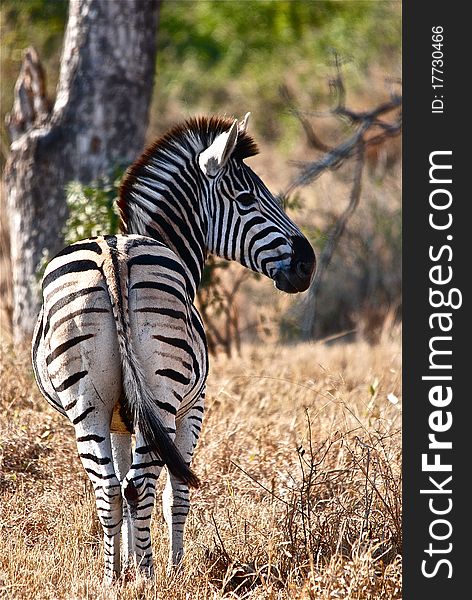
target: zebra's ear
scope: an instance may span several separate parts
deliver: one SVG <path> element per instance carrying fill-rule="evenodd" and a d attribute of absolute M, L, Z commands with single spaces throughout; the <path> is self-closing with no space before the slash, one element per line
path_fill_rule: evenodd
<path fill-rule="evenodd" d="M 239 123 L 238 128 L 238 133 L 243 134 L 247 132 L 249 118 L 251 114 L 252 113 L 248 112 L 245 115 L 243 120 Z"/>
<path fill-rule="evenodd" d="M 225 165 L 236 145 L 238 134 L 238 121 L 235 119 L 230 129 L 216 137 L 212 144 L 200 154 L 198 160 L 200 167 L 205 174 L 212 177 L 216 175 L 221 168 Z"/>

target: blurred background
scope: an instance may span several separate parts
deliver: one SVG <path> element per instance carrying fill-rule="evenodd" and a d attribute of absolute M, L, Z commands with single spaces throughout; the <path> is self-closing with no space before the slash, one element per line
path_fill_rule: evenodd
<path fill-rule="evenodd" d="M 333 80 L 336 76 L 335 64 L 340 64 L 347 105 L 353 111 L 368 111 L 389 99 L 393 82 L 398 82 L 401 74 L 401 2 L 384 1 L 301 1 L 293 0 L 233 2 L 214 0 L 195 2 L 166 0 L 159 5 L 154 82 L 150 77 L 151 96 L 145 134 L 146 144 L 174 123 L 196 114 L 220 113 L 240 117 L 251 110 L 250 129 L 262 151 L 249 162 L 274 193 L 284 192 L 297 176 L 301 166 L 320 159 L 324 153 L 310 143 L 301 122 L 294 113 L 298 110 L 330 149 L 348 138 L 356 124 L 334 114 Z M 400 138 L 394 135 L 366 148 L 360 200 L 339 240 L 317 293 L 315 338 L 361 335 L 375 343 L 385 323 L 398 320 L 400 312 L 401 274 Z M 209 326 L 210 342 L 228 352 L 235 346 L 220 333 L 229 320 L 232 338 L 290 340 L 300 338 L 308 301 L 274 293 L 269 282 L 250 275 L 237 265 L 228 266 L 214 260 L 206 280 L 210 286 L 199 294 Z M 67 0 L 2 0 L 1 107 L 1 159 L 3 168 L 10 152 L 11 135 L 5 123 L 5 115 L 13 110 L 15 82 L 21 69 L 25 49 L 33 45 L 43 66 L 46 100 L 53 105 L 59 76 L 63 39 L 68 17 Z M 298 187 L 286 202 L 289 213 L 302 227 L 320 255 L 336 222 L 349 203 L 353 174 L 352 160 L 345 160 L 336 170 L 326 170 L 313 184 Z M 108 171 L 90 182 L 67 182 L 68 220 L 62 230 L 66 243 L 93 233 L 110 233 L 119 226 L 112 206 L 119 178 L 127 164 L 108 164 Z M 9 253 L 9 233 L 3 188 L 1 241 L 2 261 L 1 302 L 2 328 L 8 331 L 13 313 Z M 85 217 L 84 205 L 94 206 L 90 216 Z M 40 273 L 48 254 L 35 268 Z"/>

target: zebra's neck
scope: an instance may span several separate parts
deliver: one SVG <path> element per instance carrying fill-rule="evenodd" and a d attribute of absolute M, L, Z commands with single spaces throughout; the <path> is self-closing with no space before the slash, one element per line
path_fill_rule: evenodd
<path fill-rule="evenodd" d="M 206 243 L 208 227 L 208 219 L 204 194 L 203 175 L 197 163 L 197 156 L 203 148 L 201 141 L 189 135 L 183 144 L 181 139 L 178 144 L 169 140 L 167 144 L 162 144 L 162 139 L 150 147 L 128 172 L 122 184 L 119 204 L 126 232 L 149 236 L 162 242 L 177 254 L 181 260 L 186 272 L 188 294 L 193 300 L 200 282 L 207 253 Z M 168 145 L 172 146 L 170 153 Z"/>

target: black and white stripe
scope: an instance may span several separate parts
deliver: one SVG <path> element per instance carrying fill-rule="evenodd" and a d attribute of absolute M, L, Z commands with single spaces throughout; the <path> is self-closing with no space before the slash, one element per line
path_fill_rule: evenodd
<path fill-rule="evenodd" d="M 190 465 L 202 424 L 208 361 L 204 328 L 193 302 L 208 252 L 212 252 L 271 277 L 279 289 L 293 293 L 307 289 L 314 269 L 313 249 L 243 159 L 257 152 L 254 142 L 246 133 L 246 123 L 214 117 L 191 120 L 177 127 L 153 144 L 127 173 L 122 186 L 119 206 L 127 235 L 107 236 L 84 240 L 66 248 L 50 262 L 43 280 L 43 304 L 33 339 L 33 364 L 38 384 L 46 399 L 72 422 L 75 428 L 79 455 L 95 489 L 98 514 L 103 527 L 105 550 L 105 580 L 110 581 L 120 573 L 120 530 L 123 564 L 136 564 L 147 573 L 153 573 L 150 524 L 155 495 L 155 483 L 164 464 L 169 468 L 163 503 L 170 536 L 170 565 L 177 565 L 183 556 L 183 531 L 189 508 L 189 486 L 199 485 Z M 137 437 L 132 451 L 131 433 Z"/>

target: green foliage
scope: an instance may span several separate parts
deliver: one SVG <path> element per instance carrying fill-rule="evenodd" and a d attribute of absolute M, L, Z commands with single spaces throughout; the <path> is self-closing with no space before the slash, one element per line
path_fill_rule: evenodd
<path fill-rule="evenodd" d="M 331 75 L 330 58 L 334 49 L 347 60 L 352 59 L 346 71 L 346 83 L 351 90 L 358 86 L 368 68 L 388 64 L 388 73 L 396 75 L 400 69 L 401 3 L 396 1 L 272 0 L 166 0 L 162 3 L 159 26 L 155 97 L 151 125 L 153 133 L 167 126 L 166 120 L 170 112 L 187 113 L 219 111 L 241 115 L 248 110 L 252 111 L 259 134 L 268 139 L 277 139 L 285 146 L 284 138 L 293 138 L 298 130 L 295 120 L 287 114 L 286 107 L 279 93 L 280 83 L 288 83 L 307 98 L 306 105 L 314 106 L 313 100 L 327 93 L 326 77 Z M 46 66 L 51 96 L 58 76 L 60 50 L 67 17 L 68 2 L 64 0 L 3 0 L 2 51 L 2 74 L 5 82 L 2 88 L 2 118 L 11 105 L 13 85 L 19 70 L 23 49 L 34 44 Z"/>
<path fill-rule="evenodd" d="M 3 45 L 7 54 L 6 58 L 13 60 L 21 59 L 21 53 L 23 48 L 33 44 L 41 47 L 42 52 L 47 58 L 61 46 L 63 33 L 68 12 L 68 2 L 64 0 L 2 0 L 2 23 Z"/>
<path fill-rule="evenodd" d="M 306 51 L 310 51 L 310 57 L 326 55 L 331 48 L 335 48 L 343 55 L 354 55 L 364 64 L 377 51 L 385 52 L 389 46 L 397 45 L 399 40 L 399 5 L 394 2 L 372 2 L 368 1 L 340 2 L 329 0 L 308 1 L 304 0 L 248 0 L 244 2 L 217 0 L 206 0 L 198 2 L 187 2 L 180 0 L 168 0 L 162 5 L 159 44 L 162 58 L 173 57 L 173 64 L 180 64 L 190 58 L 194 58 L 199 64 L 202 71 L 225 70 L 229 76 L 236 76 L 248 67 L 262 73 L 267 70 L 269 59 L 271 70 L 279 65 L 290 66 L 292 56 L 306 58 Z"/>
<path fill-rule="evenodd" d="M 6 146 L 8 141 L 3 125 L 5 113 L 11 109 L 13 98 L 13 88 L 20 69 L 24 51 L 28 46 L 33 46 L 39 51 L 41 60 L 45 63 L 47 70 L 49 95 L 54 96 L 54 87 L 58 78 L 59 70 L 59 61 L 63 37 L 68 11 L 68 0 L 1 0 L 1 20 L 0 31 L 1 43 L 0 64 L 2 84 L 0 88 L 2 136 Z"/>
<path fill-rule="evenodd" d="M 362 1 L 351 2 L 292 0 L 248 0 L 243 2 L 214 0 L 194 2 L 167 0 L 162 6 L 158 43 L 156 100 L 158 105 L 155 114 L 161 115 L 173 100 L 179 102 L 183 110 L 225 110 L 239 115 L 251 109 L 259 130 L 266 139 L 279 138 L 291 118 L 286 115 L 286 107 L 279 93 L 280 83 L 288 82 L 311 97 L 325 94 L 326 76 L 331 75 L 330 61 L 334 50 L 351 63 L 346 73 L 350 89 L 362 79 L 369 66 L 387 62 L 396 71 L 399 67 L 399 51 L 401 30 L 400 3 Z"/>
<path fill-rule="evenodd" d="M 120 222 L 117 206 L 120 182 L 124 172 L 124 168 L 120 166 L 115 168 L 108 176 L 102 178 L 90 185 L 84 185 L 76 181 L 70 182 L 66 188 L 66 200 L 68 208 L 68 217 L 63 231 L 64 245 L 71 244 L 83 239 L 100 235 L 112 235 L 119 232 Z M 52 257 L 44 249 L 36 273 L 36 278 L 38 282 L 42 279 L 46 268 Z"/>
<path fill-rule="evenodd" d="M 64 234 L 65 243 L 70 244 L 82 239 L 99 235 L 114 234 L 119 232 L 119 217 L 116 203 L 119 191 L 119 187 L 123 172 L 123 168 L 114 170 L 110 176 L 101 179 L 88 187 L 77 182 L 71 182 L 67 187 L 67 202 L 69 214 L 65 227 Z"/>

